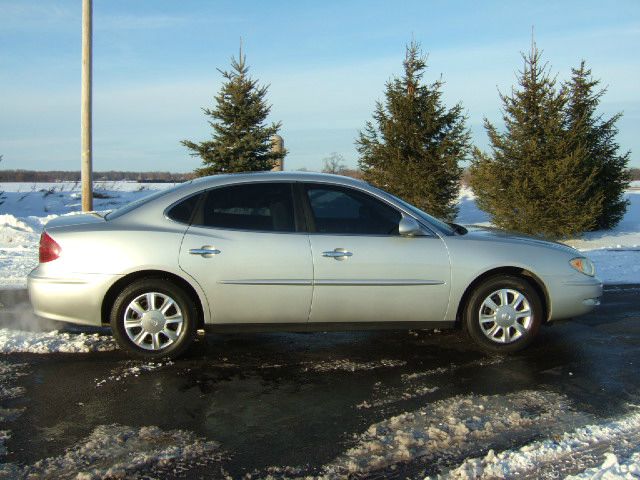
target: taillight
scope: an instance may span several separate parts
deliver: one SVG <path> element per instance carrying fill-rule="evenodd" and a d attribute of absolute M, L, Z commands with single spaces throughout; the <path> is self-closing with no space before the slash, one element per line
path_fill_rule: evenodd
<path fill-rule="evenodd" d="M 40 237 L 39 252 L 39 262 L 44 263 L 52 261 L 56 259 L 60 256 L 61 249 L 57 242 L 50 236 L 44 230 Z"/>

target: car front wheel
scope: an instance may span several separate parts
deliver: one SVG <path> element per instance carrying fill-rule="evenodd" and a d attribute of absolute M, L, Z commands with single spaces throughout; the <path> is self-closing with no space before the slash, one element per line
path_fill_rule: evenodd
<path fill-rule="evenodd" d="M 121 347 L 136 356 L 147 359 L 164 358 L 175 358 L 184 352 L 192 343 L 196 333 L 197 315 L 192 299 L 180 286 L 166 279 L 149 278 L 136 281 L 128 286 L 118 295 L 111 310 L 110 321 L 114 336 Z"/>
<path fill-rule="evenodd" d="M 529 345 L 536 335 L 542 322 L 543 310 L 539 295 L 529 282 L 522 278 L 510 276 L 491 277 L 484 282 L 472 293 L 466 306 L 463 320 L 465 329 L 471 338 L 483 349 L 491 352 L 508 353 L 518 351 Z"/>

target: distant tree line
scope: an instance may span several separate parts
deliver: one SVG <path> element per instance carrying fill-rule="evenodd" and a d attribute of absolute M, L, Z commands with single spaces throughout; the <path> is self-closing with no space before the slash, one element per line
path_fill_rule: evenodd
<path fill-rule="evenodd" d="M 190 173 L 150 172 L 114 171 L 106 171 L 102 172 L 93 172 L 93 181 L 132 181 L 144 183 L 152 182 L 161 183 L 173 183 L 182 182 L 194 178 L 194 174 Z M 80 171 L 43 171 L 21 170 L 0 170 L 0 182 L 80 182 Z"/>

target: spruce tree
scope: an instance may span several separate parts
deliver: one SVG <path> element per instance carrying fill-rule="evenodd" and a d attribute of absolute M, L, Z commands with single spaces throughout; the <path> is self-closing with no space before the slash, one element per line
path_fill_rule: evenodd
<path fill-rule="evenodd" d="M 472 187 L 477 197 L 478 206 L 490 214 L 495 225 L 506 229 L 553 238 L 566 237 L 592 228 L 602 205 L 602 196 L 594 193 L 592 187 L 599 170 L 589 163 L 587 149 L 573 140 L 567 128 L 565 113 L 568 97 L 564 88 L 556 88 L 556 79 L 550 75 L 547 65 L 542 63 L 540 50 L 532 43 L 531 53 L 523 55 L 524 69 L 518 73 L 518 88 L 513 88 L 510 95 L 500 94 L 503 108 L 504 133 L 485 118 L 485 126 L 491 145 L 491 152 L 487 154 L 475 148 L 470 169 Z"/>
<path fill-rule="evenodd" d="M 404 74 L 387 82 L 384 102 L 377 102 L 372 121 L 368 122 L 356 141 L 357 149 L 360 154 L 359 164 L 365 180 L 396 195 L 426 211 L 438 217 L 453 220 L 457 212 L 456 200 L 462 171 L 459 165 L 469 151 L 469 133 L 465 125 L 466 120 L 460 103 L 449 109 L 443 105 L 441 88 L 443 84 L 441 79 L 429 84 L 422 81 L 427 64 L 418 43 L 413 42 L 405 48 Z"/>
<path fill-rule="evenodd" d="M 624 198 L 624 192 L 630 181 L 628 166 L 629 152 L 618 154 L 619 146 L 614 139 L 618 131 L 615 125 L 623 114 L 619 113 L 606 120 L 596 113 L 601 97 L 606 93 L 606 89 L 595 90 L 601 82 L 592 78 L 590 69 L 586 68 L 586 64 L 583 60 L 578 68 L 572 69 L 572 79 L 565 85 L 569 96 L 566 111 L 568 127 L 576 146 L 586 149 L 588 164 L 598 170 L 589 194 L 602 197 L 602 207 L 593 226 L 594 229 L 609 229 L 615 226 L 624 216 L 628 203 Z"/>
<path fill-rule="evenodd" d="M 286 152 L 278 153 L 271 151 L 271 137 L 276 134 L 281 126 L 280 122 L 267 125 L 266 120 L 271 108 L 266 102 L 267 86 L 262 86 L 248 75 L 249 68 L 246 63 L 246 58 L 241 49 L 237 60 L 232 56 L 230 71 L 218 70 L 225 80 L 219 93 L 215 98 L 215 105 L 213 109 L 203 108 L 205 115 L 210 118 L 209 123 L 213 130 L 211 139 L 197 143 L 187 140 L 180 142 L 191 151 L 190 155 L 202 157 L 202 167 L 195 170 L 197 176 L 213 175 L 211 174 L 271 170 L 275 161 L 284 158 Z"/>

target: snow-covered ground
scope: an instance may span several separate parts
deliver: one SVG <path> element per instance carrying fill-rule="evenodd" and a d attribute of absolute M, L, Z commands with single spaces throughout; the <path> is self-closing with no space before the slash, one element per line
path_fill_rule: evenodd
<path fill-rule="evenodd" d="M 573 480 L 584 479 L 640 479 L 640 413 L 635 412 L 602 424 L 588 425 L 555 437 L 531 443 L 517 450 L 507 450 L 496 453 L 493 449 L 483 458 L 466 459 L 460 466 L 444 474 L 429 478 L 433 480 L 448 479 L 465 480 L 507 478 L 564 478 Z"/>
<path fill-rule="evenodd" d="M 196 465 L 206 465 L 220 462 L 224 457 L 217 442 L 209 441 L 196 437 L 193 433 L 180 430 L 164 431 L 155 426 L 131 427 L 114 424 L 98 426 L 84 439 L 65 451 L 62 455 L 43 459 L 31 465 L 18 465 L 7 463 L 0 465 L 0 478 L 25 479 L 88 479 L 162 478 L 164 474 L 179 474 L 187 468 Z M 226 478 L 225 473 L 220 469 L 213 478 Z"/>
<path fill-rule="evenodd" d="M 61 215 L 78 213 L 81 208 L 80 184 L 71 182 L 59 183 L 4 183 L 0 185 L 0 288 L 26 288 L 26 275 L 37 265 L 39 236 L 45 224 L 51 219 Z M 175 185 L 166 183 L 154 184 L 123 182 L 96 182 L 94 188 L 94 208 L 99 211 L 114 209 L 151 193 Z"/>
<path fill-rule="evenodd" d="M 599 420 L 573 408 L 570 400 L 561 394 L 545 391 L 522 391 L 501 395 L 463 395 L 425 404 L 423 408 L 387 418 L 371 425 L 361 434 L 357 435 L 353 446 L 322 467 L 317 475 L 307 476 L 302 469 L 295 467 L 273 467 L 251 474 L 248 478 L 328 480 L 338 478 L 362 477 L 385 478 L 385 474 L 404 462 L 412 462 L 425 467 L 435 467 L 444 473 L 428 477 L 424 480 L 445 480 L 548 478 L 626 480 L 640 479 L 640 411 L 631 412 L 609 420 Z M 531 441 L 518 449 L 509 448 L 514 444 L 520 445 L 532 438 L 541 440 Z M 491 448 L 483 457 L 474 457 L 474 452 L 481 452 Z M 402 473 L 393 478 L 416 478 Z"/>

